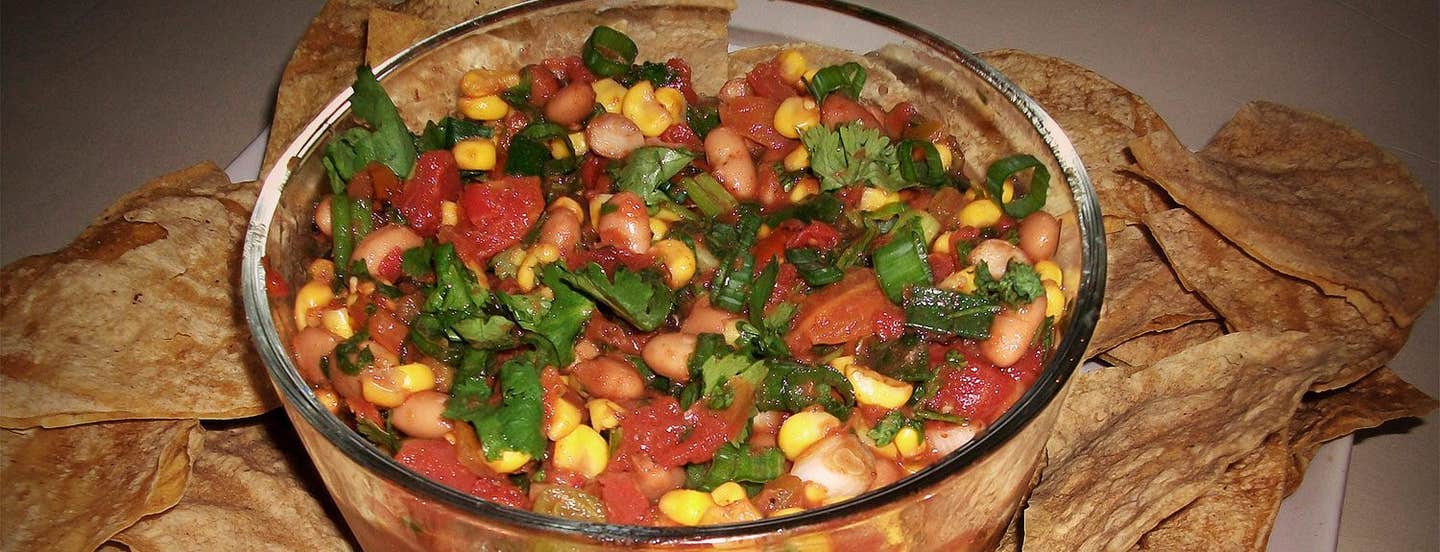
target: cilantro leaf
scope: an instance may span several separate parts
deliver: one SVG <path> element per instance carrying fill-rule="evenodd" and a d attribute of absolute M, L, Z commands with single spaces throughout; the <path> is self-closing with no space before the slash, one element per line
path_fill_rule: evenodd
<path fill-rule="evenodd" d="M 499 315 L 492 315 L 467 318 L 452 325 L 453 330 L 473 347 L 484 349 L 502 349 L 514 346 L 517 342 L 512 333 L 515 323 L 507 318 Z"/>
<path fill-rule="evenodd" d="M 711 461 L 701 464 L 693 464 L 686 467 L 686 488 L 695 489 L 708 492 L 728 481 L 734 481 L 746 483 L 764 483 L 777 478 L 785 473 L 785 459 L 783 453 L 777 448 L 772 447 L 757 451 L 751 451 L 748 447 L 731 442 L 721 446 L 716 452 Z"/>
<path fill-rule="evenodd" d="M 618 266 L 611 281 L 598 264 L 592 262 L 571 273 L 556 263 L 545 267 L 545 278 L 563 282 L 613 310 L 616 314 L 642 331 L 653 331 L 661 325 L 669 315 L 675 304 L 675 294 L 663 281 L 659 274 L 652 270 L 633 272 Z"/>
<path fill-rule="evenodd" d="M 968 294 L 926 286 L 912 288 L 911 295 L 904 301 L 905 322 L 907 326 L 924 330 L 973 339 L 985 339 L 989 337 L 989 330 L 995 314 L 1001 309 L 994 301 L 985 296 Z M 983 271 L 983 267 L 978 267 L 977 275 Z"/>
<path fill-rule="evenodd" d="M 373 160 L 388 166 L 401 179 L 409 177 L 417 157 L 415 143 L 392 101 L 369 67 L 362 65 L 356 69 L 356 78 L 350 100 L 352 113 L 369 124 L 371 130 L 360 128 L 351 129 L 327 147 L 324 163 L 332 179 L 332 188 L 336 186 L 335 177 L 341 178 L 341 188 L 359 170 Z"/>
<path fill-rule="evenodd" d="M 1006 271 L 998 281 L 991 276 L 986 264 L 982 261 L 976 265 L 975 276 L 976 294 L 987 298 L 995 302 L 1013 306 L 1022 306 L 1028 304 L 1046 293 L 1038 275 L 1030 265 L 1022 262 L 1012 261 L 1007 265 Z"/>
<path fill-rule="evenodd" d="M 538 294 L 516 295 L 497 293 L 500 302 L 509 310 L 520 327 L 529 332 L 526 338 L 540 350 L 548 354 L 548 358 L 557 366 L 569 365 L 574 359 L 574 341 L 593 312 L 594 304 L 555 276 L 550 268 L 558 265 L 551 264 L 542 274 L 542 283 L 551 289 L 554 299 L 545 299 Z"/>
<path fill-rule="evenodd" d="M 805 130 L 801 136 L 802 142 L 810 154 L 812 171 L 820 178 L 822 191 L 828 191 L 854 185 L 870 185 L 895 191 L 908 185 L 899 174 L 895 146 L 877 130 L 868 128 L 858 122 L 851 122 L 832 131 L 819 124 Z"/>
<path fill-rule="evenodd" d="M 625 163 L 616 173 L 615 182 L 622 191 L 629 191 L 641 196 L 648 205 L 653 205 L 665 199 L 665 195 L 659 189 L 660 184 L 674 176 L 695 158 L 696 154 L 684 149 L 655 146 L 646 146 L 637 149 L 627 156 Z"/>
<path fill-rule="evenodd" d="M 392 454 L 399 449 L 400 443 L 400 438 L 391 431 L 387 420 L 386 427 L 382 428 L 374 422 L 368 419 L 356 417 L 356 430 L 368 440 L 387 452 Z"/>
<path fill-rule="evenodd" d="M 522 355 L 505 362 L 499 370 L 500 403 L 496 404 L 488 402 L 464 409 L 456 409 L 457 418 L 472 423 L 480 439 L 485 456 L 491 460 L 498 459 L 503 452 L 512 451 L 528 454 L 533 458 L 540 458 L 544 453 L 545 441 L 541 428 L 543 413 L 543 389 L 540 382 L 540 369 L 529 355 Z"/>

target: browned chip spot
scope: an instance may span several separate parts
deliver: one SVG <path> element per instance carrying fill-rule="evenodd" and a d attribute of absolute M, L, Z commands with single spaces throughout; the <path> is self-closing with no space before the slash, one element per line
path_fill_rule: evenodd
<path fill-rule="evenodd" d="M 1214 318 L 1214 313 L 1194 294 L 1184 289 L 1158 249 L 1141 228 L 1130 226 L 1107 235 L 1107 278 L 1104 304 L 1086 356 L 1091 356 L 1142 334 L 1171 329 L 1196 321 Z"/>
<path fill-rule="evenodd" d="M 160 514 L 145 518 L 114 536 L 114 540 L 125 544 L 135 550 L 222 550 L 234 548 L 237 542 L 252 550 L 350 550 L 356 548 L 348 538 L 339 517 L 327 513 L 320 499 L 309 490 L 303 475 L 309 465 L 297 464 L 282 451 L 274 435 L 292 430 L 260 423 L 249 424 L 204 433 L 204 452 L 195 459 L 189 485 L 176 506 Z M 298 447 L 298 441 L 291 435 L 288 445 Z"/>
<path fill-rule="evenodd" d="M 1316 338 L 1338 343 L 1336 354 L 1317 367 L 1321 377 L 1314 383 L 1318 391 L 1348 385 L 1388 361 L 1404 343 L 1407 332 L 1398 328 L 1388 319 L 1375 323 L 1368 322 L 1354 306 L 1343 298 L 1326 295 L 1309 283 L 1277 272 L 1252 258 L 1184 208 L 1145 217 L 1145 221 L 1185 285 L 1203 296 L 1224 317 L 1226 325 L 1235 330 L 1291 330 L 1311 332 Z"/>
<path fill-rule="evenodd" d="M 193 420 L 101 423 L 62 429 L 38 429 L 19 432 L 0 429 L 0 516 L 6 529 L 0 533 L 0 550 L 93 550 L 112 535 L 146 515 L 162 511 L 176 504 L 186 486 L 192 458 L 200 451 L 201 437 L 198 423 Z"/>
<path fill-rule="evenodd" d="M 1198 497 L 1230 465 L 1249 454 L 1268 435 L 1285 426 L 1301 395 L 1315 376 L 1309 368 L 1330 350 L 1305 333 L 1242 332 L 1226 335 L 1185 350 L 1133 375 L 1111 367 L 1077 375 L 1046 448 L 1049 464 L 1025 511 L 1025 546 L 1027 550 L 1080 550 L 1123 549 L 1134 545 L 1145 532 Z"/>
<path fill-rule="evenodd" d="M 63 426 L 105 420 L 148 418 L 230 418 L 260 414 L 278 403 L 249 341 L 238 297 L 238 253 L 254 194 L 253 183 L 233 184 L 215 165 L 207 163 L 162 177 L 125 196 L 66 249 L 52 254 L 27 258 L 0 269 L 0 425 L 6 427 Z"/>
<path fill-rule="evenodd" d="M 1349 434 L 1357 430 L 1376 426 L 1393 419 L 1424 416 L 1435 409 L 1440 403 L 1404 381 L 1388 368 L 1382 367 L 1347 387 L 1306 397 L 1301 403 L 1290 425 L 1292 461 L 1288 475 L 1286 494 L 1292 492 L 1300 483 L 1306 467 L 1320 445 L 1327 441 Z"/>
<path fill-rule="evenodd" d="M 1281 502 L 1284 497 L 1284 484 L 1289 466 L 1289 442 L 1280 433 L 1269 437 L 1261 447 L 1230 466 L 1208 490 L 1193 502 L 1165 520 L 1143 537 L 1136 549 L 1163 551 L 1191 550 L 1264 551 Z"/>
<path fill-rule="evenodd" d="M 1432 296 L 1440 273 L 1440 228 L 1422 190 L 1396 159 L 1357 133 L 1323 117 L 1259 101 L 1243 107 L 1197 157 L 1168 133 L 1153 133 L 1131 144 L 1139 165 L 1172 196 L 1252 256 L 1278 271 L 1311 281 L 1327 293 L 1348 298 L 1370 322 L 1379 322 L 1388 314 L 1401 327 L 1410 325 Z"/>
<path fill-rule="evenodd" d="M 1122 366 L 1131 371 L 1147 368 L 1153 364 L 1179 351 L 1210 340 L 1224 334 L 1223 325 L 1218 321 L 1207 320 L 1192 323 L 1170 330 L 1141 335 L 1120 344 L 1101 354 L 1102 358 L 1117 366 Z"/>
<path fill-rule="evenodd" d="M 366 30 L 365 61 L 373 67 L 415 43 L 441 29 L 440 26 L 420 17 L 375 8 L 370 10 Z"/>

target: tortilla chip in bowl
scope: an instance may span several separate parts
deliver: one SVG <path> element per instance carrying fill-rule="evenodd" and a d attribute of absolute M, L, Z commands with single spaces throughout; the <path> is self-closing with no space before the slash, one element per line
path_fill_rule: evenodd
<path fill-rule="evenodd" d="M 266 179 L 246 247 L 245 288 L 252 333 L 301 439 L 360 543 L 371 549 L 442 549 L 458 543 L 484 542 L 499 546 L 554 545 L 583 550 L 620 546 L 643 549 L 706 548 L 716 546 L 833 546 L 851 542 L 877 547 L 901 538 L 937 550 L 987 549 L 995 545 L 1028 489 L 1070 373 L 1078 364 L 1096 319 L 1104 273 L 1100 218 L 1083 169 L 1059 126 L 1015 88 L 972 55 L 935 36 L 892 19 L 862 11 L 861 18 L 912 38 L 919 48 L 890 46 L 862 57 L 841 51 L 811 50 L 817 59 L 857 58 L 895 78 L 867 99 L 886 105 L 906 99 L 943 115 L 962 141 L 958 158 L 973 177 L 1002 155 L 1027 151 L 1053 174 L 1045 210 L 1059 220 L 1060 245 L 1054 257 L 1064 274 L 1065 315 L 1056 323 L 1060 336 L 1039 380 L 980 437 L 906 479 L 851 500 L 788 516 L 717 526 L 651 527 L 584 522 L 530 513 L 483 500 L 417 475 L 363 438 L 323 406 L 297 372 L 287 346 L 296 331 L 288 297 L 266 297 L 265 267 L 287 282 L 303 282 L 308 260 L 320 253 L 311 235 L 310 216 L 324 187 L 323 144 L 352 127 L 348 91 L 335 98 L 287 149 Z M 502 10 L 441 32 L 393 59 L 377 73 L 411 133 L 454 111 L 460 77 L 473 68 L 509 71 L 555 56 L 574 55 L 594 26 L 604 25 L 625 31 L 639 46 L 638 60 L 682 57 L 691 62 L 696 90 L 702 94 L 717 91 L 737 61 L 724 59 L 726 3 L 698 1 L 682 3 L 543 2 Z M 944 525 L 923 522 L 958 511 L 968 514 Z M 843 47 L 843 36 L 828 38 Z"/>

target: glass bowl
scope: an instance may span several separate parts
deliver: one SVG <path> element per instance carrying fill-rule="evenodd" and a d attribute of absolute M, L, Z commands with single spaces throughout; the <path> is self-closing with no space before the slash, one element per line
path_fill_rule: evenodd
<path fill-rule="evenodd" d="M 1078 156 L 1058 125 L 1021 91 L 971 53 L 912 24 L 857 6 L 807 0 L 745 4 L 730 23 L 731 47 L 800 40 L 862 52 L 892 42 L 878 53 L 922 99 L 946 98 L 952 108 L 945 115 L 968 160 L 984 160 L 1019 151 L 1034 155 L 1047 165 L 1053 177 L 1046 209 L 1062 221 L 1061 246 L 1055 257 L 1066 276 L 1067 311 L 1057 325 L 1061 337 L 1036 383 L 984 433 L 947 457 L 894 484 L 841 503 L 793 515 L 739 524 L 687 528 L 624 526 L 573 521 L 502 507 L 420 477 L 376 448 L 322 406 L 298 374 L 287 349 L 295 327 L 289 315 L 291 298 L 267 296 L 262 259 L 289 282 L 303 281 L 306 263 L 320 251 L 311 235 L 310 210 L 324 187 L 323 148 L 330 138 L 352 126 L 348 90 L 333 99 L 287 149 L 280 163 L 266 175 L 244 244 L 242 289 L 249 326 L 287 414 L 359 543 L 369 550 L 521 550 L 666 549 L 824 550 L 831 549 L 982 550 L 994 548 L 1030 488 L 1044 444 L 1059 411 L 1069 377 L 1079 364 L 1098 316 L 1104 279 L 1104 244 L 1098 204 Z M 467 43 L 489 30 L 518 21 L 580 10 L 614 9 L 616 1 L 554 0 L 526 3 L 465 22 L 425 40 L 376 68 L 382 82 L 403 71 L 436 71 L 434 60 L 462 56 Z M 794 21 L 806 21 L 812 32 L 796 34 Z M 451 68 L 456 73 L 436 82 L 456 82 L 464 68 Z"/>

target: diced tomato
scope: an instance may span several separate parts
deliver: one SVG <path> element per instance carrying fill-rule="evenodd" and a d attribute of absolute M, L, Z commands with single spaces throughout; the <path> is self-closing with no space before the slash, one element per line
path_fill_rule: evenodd
<path fill-rule="evenodd" d="M 403 255 L 403 251 L 398 248 L 394 248 L 382 259 L 375 275 L 385 281 L 392 282 L 396 280 L 402 275 Z"/>
<path fill-rule="evenodd" d="M 746 82 L 754 93 L 760 96 L 780 101 L 798 95 L 796 89 L 784 81 L 780 74 L 778 61 L 771 60 L 755 65 L 746 77 Z"/>
<path fill-rule="evenodd" d="M 267 295 L 272 298 L 280 298 L 287 297 L 291 292 L 290 287 L 281 274 L 270 267 L 268 257 L 262 257 L 262 264 L 265 274 L 266 287 Z"/>
<path fill-rule="evenodd" d="M 560 88 L 560 82 L 552 72 L 542 67 L 531 65 L 521 70 L 527 72 L 530 78 L 531 89 L 528 103 L 536 107 L 543 107 Z"/>
<path fill-rule="evenodd" d="M 768 309 L 788 299 L 799 287 L 800 280 L 798 271 L 793 264 L 785 263 L 780 266 L 775 285 L 770 296 L 767 300 L 765 309 Z"/>
<path fill-rule="evenodd" d="M 676 75 L 675 79 L 667 86 L 679 89 L 685 97 L 687 102 L 692 104 L 698 101 L 698 97 L 693 87 L 691 67 L 684 61 L 678 58 L 671 58 L 666 61 L 665 65 L 671 69 Z"/>
<path fill-rule="evenodd" d="M 460 193 L 460 181 L 459 172 L 452 153 L 447 150 L 436 150 L 422 153 L 416 163 L 412 176 L 406 183 L 395 204 L 410 226 L 423 237 L 433 237 L 441 225 L 441 201 L 454 201 Z"/>
<path fill-rule="evenodd" d="M 608 319 L 597 310 L 593 313 L 589 322 L 585 327 L 584 333 L 585 339 L 600 345 L 605 345 L 625 353 L 635 355 L 640 355 L 647 338 L 642 335 L 635 335 L 622 326 Z"/>
<path fill-rule="evenodd" d="M 904 316 L 902 310 L 897 308 L 893 309 L 884 309 L 876 313 L 873 323 L 873 329 L 875 337 L 882 341 L 889 341 L 900 338 L 904 331 Z"/>
<path fill-rule="evenodd" d="M 943 363 L 945 354 L 952 350 L 961 352 L 966 360 L 963 369 L 948 365 L 941 367 L 938 375 L 941 385 L 935 395 L 926 403 L 926 407 L 934 411 L 963 416 L 984 425 L 992 423 L 1012 405 L 1038 377 L 1043 352 L 1038 348 L 1028 353 L 1015 365 L 1004 369 L 998 368 L 984 359 L 974 341 L 963 340 L 954 346 L 931 345 L 931 363 Z"/>
<path fill-rule="evenodd" d="M 519 242 L 532 225 L 537 222 L 544 206 L 544 200 L 540 187 L 539 179 L 535 177 L 508 177 L 466 186 L 459 203 L 465 215 L 460 229 L 446 236 L 454 243 L 457 251 L 463 259 L 481 265 L 495 254 Z"/>
<path fill-rule="evenodd" d="M 392 170 L 387 166 L 377 162 L 372 162 L 365 167 L 371 179 L 374 199 L 383 201 L 389 201 L 402 190 L 402 184 Z"/>
<path fill-rule="evenodd" d="M 822 124 L 828 128 L 832 128 L 855 121 L 860 121 L 866 127 L 883 131 L 884 127 L 879 119 L 868 109 L 863 105 L 842 94 L 828 94 L 820 107 Z"/>
<path fill-rule="evenodd" d="M 624 413 L 620 424 L 622 439 L 619 449 L 619 456 L 648 455 L 657 465 L 672 467 L 711 460 L 718 449 L 730 439 L 730 427 L 717 413 L 700 403 L 688 410 L 682 411 L 674 397 L 662 396 L 647 405 Z"/>
<path fill-rule="evenodd" d="M 840 233 L 827 223 L 817 221 L 802 223 L 794 219 L 790 219 L 783 222 L 766 237 L 758 241 L 752 250 L 755 256 L 757 269 L 761 269 L 768 260 L 773 257 L 784 258 L 784 251 L 788 249 L 809 248 L 827 252 L 836 248 L 840 241 Z"/>
<path fill-rule="evenodd" d="M 703 150 L 703 145 L 696 133 L 688 126 L 683 124 L 674 124 L 667 128 L 659 137 L 660 141 L 670 144 L 682 146 L 698 151 Z"/>
<path fill-rule="evenodd" d="M 774 115 L 779 105 L 778 101 L 763 97 L 754 96 L 737 98 L 721 104 L 719 111 L 721 121 L 723 125 L 731 128 L 743 136 L 752 140 L 769 149 L 780 149 L 789 145 L 789 140 L 778 132 L 773 125 Z"/>
<path fill-rule="evenodd" d="M 346 187 L 346 195 L 353 198 L 371 198 L 373 193 L 374 188 L 371 176 L 370 171 L 363 169 L 353 174 Z"/>
<path fill-rule="evenodd" d="M 589 249 L 577 251 L 566 260 L 567 268 L 577 269 L 591 262 L 597 263 L 607 275 L 613 275 L 617 267 L 623 266 L 632 272 L 655 266 L 657 262 L 657 258 L 647 253 L 638 254 L 628 250 L 606 245 L 596 245 Z"/>
<path fill-rule="evenodd" d="M 932 253 L 927 256 L 927 261 L 931 268 L 934 280 L 938 282 L 949 276 L 955 271 L 956 265 L 956 261 L 954 255 L 949 253 Z"/>
<path fill-rule="evenodd" d="M 634 475 L 626 472 L 605 472 L 596 477 L 600 485 L 601 497 L 606 509 L 607 521 L 614 524 L 642 524 L 651 518 L 651 505 L 639 487 Z"/>
<path fill-rule="evenodd" d="M 1013 218 L 1007 215 L 1002 215 L 997 221 L 993 228 L 999 233 L 996 235 L 1002 235 L 1018 225 L 1018 222 Z"/>
<path fill-rule="evenodd" d="M 610 160 L 597 155 L 589 154 L 581 165 L 580 170 L 581 181 L 585 186 L 583 192 L 587 199 L 592 199 L 596 196 L 612 192 L 612 180 L 606 171 Z"/>
<path fill-rule="evenodd" d="M 385 308 L 379 306 L 368 318 L 366 325 L 372 339 L 390 351 L 399 351 L 408 335 L 409 329 L 402 320 Z"/>
<path fill-rule="evenodd" d="M 851 269 L 842 280 L 806 297 L 801 303 L 793 327 L 786 336 L 787 344 L 795 355 L 804 355 L 816 344 L 840 344 L 876 334 L 878 321 L 894 318 L 903 319 L 903 312 L 884 295 L 873 273 L 868 269 Z"/>
<path fill-rule="evenodd" d="M 530 499 L 515 485 L 495 475 L 481 476 L 461 465 L 454 445 L 442 439 L 406 439 L 394 456 L 397 461 L 430 479 L 484 499 L 520 509 L 529 509 Z"/>
<path fill-rule="evenodd" d="M 898 138 L 904 135 L 905 131 L 918 113 L 918 109 L 912 103 L 907 101 L 895 105 L 886 115 L 883 126 L 887 135 L 893 139 Z"/>
<path fill-rule="evenodd" d="M 787 239 L 787 246 L 791 248 L 809 247 L 825 251 L 830 251 L 837 247 L 840 241 L 840 234 L 834 227 L 827 223 L 819 221 L 813 221 Z"/>
<path fill-rule="evenodd" d="M 358 419 L 370 422 L 380 427 L 384 427 L 384 419 L 375 405 L 363 399 L 351 397 L 346 397 L 346 404 L 353 415 Z"/>
<path fill-rule="evenodd" d="M 545 59 L 540 64 L 552 72 L 555 76 L 563 78 L 569 83 L 591 83 L 597 81 L 596 77 L 584 64 L 579 56 L 566 56 Z"/>

